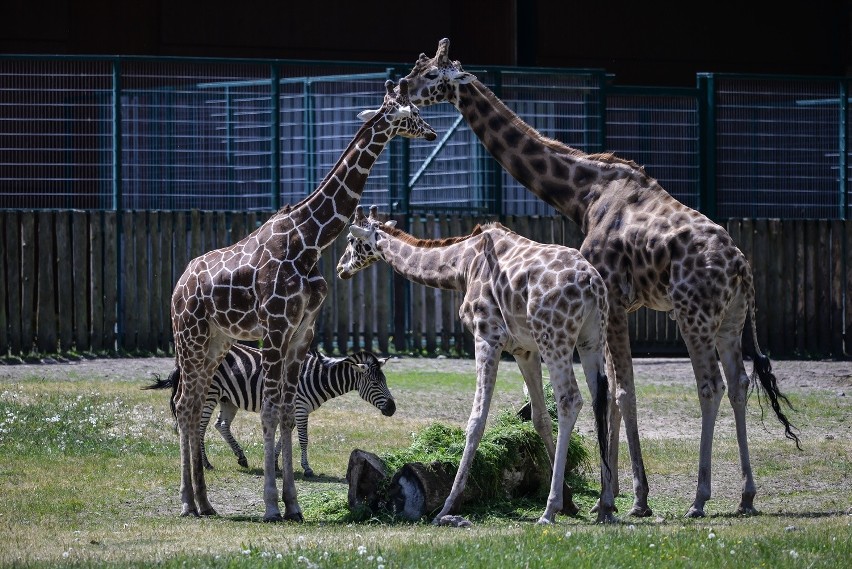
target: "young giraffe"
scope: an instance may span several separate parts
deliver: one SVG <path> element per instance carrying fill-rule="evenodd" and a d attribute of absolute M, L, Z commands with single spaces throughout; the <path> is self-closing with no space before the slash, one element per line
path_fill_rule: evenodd
<path fill-rule="evenodd" d="M 208 500 L 198 428 L 205 399 L 214 372 L 235 340 L 263 340 L 262 363 L 264 386 L 261 409 L 264 444 L 264 521 L 281 521 L 275 482 L 275 434 L 279 425 L 284 443 L 282 481 L 286 520 L 303 520 L 297 500 L 292 465 L 292 430 L 294 422 L 294 400 L 300 367 L 313 338 L 313 325 L 328 288 L 316 264 L 322 252 L 346 226 L 357 205 L 371 168 L 386 145 L 396 135 L 434 140 L 437 134 L 419 115 L 418 110 L 408 100 L 405 80 L 401 80 L 397 95 L 392 81 L 386 81 L 387 93 L 379 109 L 358 114 L 365 121 L 320 186 L 297 205 L 283 208 L 248 236 L 233 245 L 206 253 L 191 261 L 175 287 L 172 298 L 172 317 L 177 365 L 183 374 L 174 401 L 180 435 L 182 515 L 216 515 Z"/>
<path fill-rule="evenodd" d="M 420 107 L 446 101 L 455 106 L 487 149 L 518 182 L 579 225 L 586 235 L 580 251 L 600 272 L 609 290 L 608 344 L 618 393 L 616 402 L 623 417 L 632 466 L 634 502 L 630 515 L 651 516 L 647 501 L 648 488 L 639 441 L 627 314 L 643 306 L 667 312 L 677 322 L 693 364 L 702 415 L 702 425 L 696 497 L 686 516 L 701 517 L 711 493 L 711 457 L 714 426 L 725 387 L 718 365 L 721 359 L 735 420 L 742 476 L 742 494 L 737 513 L 754 514 L 755 489 L 746 435 L 746 403 L 751 383 L 746 372 L 742 352 L 742 333 L 747 316 L 751 320 L 754 366 L 757 377 L 788 437 L 801 446 L 779 403 L 790 403 L 779 390 L 768 359 L 760 352 L 754 322 L 754 294 L 751 268 L 729 234 L 702 214 L 677 201 L 636 163 L 607 154 L 587 154 L 544 136 L 523 121 L 473 75 L 464 71 L 459 62 L 448 59 L 449 39 L 441 39 L 433 59 L 422 53 L 407 78 L 412 102 Z M 619 429 L 611 429 L 610 462 L 616 472 Z"/>
<path fill-rule="evenodd" d="M 601 490 L 597 521 L 613 521 L 614 497 L 607 450 L 609 414 L 614 407 L 613 392 L 608 386 L 605 371 L 605 347 L 607 302 L 605 286 L 597 271 L 573 248 L 533 242 L 496 223 L 476 227 L 471 235 L 440 240 L 419 240 L 394 227 L 395 223 L 376 220 L 374 208 L 366 219 L 358 206 L 346 248 L 337 266 L 338 277 L 346 279 L 381 258 L 399 274 L 414 282 L 436 288 L 465 292 L 458 315 L 474 337 L 477 387 L 466 431 L 466 444 L 450 494 L 432 522 L 438 525 L 470 525 L 465 519 L 451 515 L 457 508 L 479 443 L 484 430 L 502 351 L 514 355 L 529 392 L 534 426 L 546 444 L 551 460 L 552 478 L 546 508 L 538 523 L 551 523 L 563 504 L 563 483 L 569 440 L 583 401 L 573 371 L 573 351 L 578 349 L 590 392 L 601 451 Z M 552 439 L 552 421 L 546 409 L 542 381 L 541 360 L 547 365 L 557 404 L 558 426 L 556 446 Z"/>

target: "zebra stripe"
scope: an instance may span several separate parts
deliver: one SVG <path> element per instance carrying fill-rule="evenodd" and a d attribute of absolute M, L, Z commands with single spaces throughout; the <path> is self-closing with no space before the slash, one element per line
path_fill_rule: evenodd
<path fill-rule="evenodd" d="M 306 478 L 314 475 L 308 461 L 308 415 L 332 398 L 357 390 L 362 399 L 375 406 L 386 416 L 392 416 L 396 410 L 394 399 L 387 386 L 386 378 L 381 368 L 388 359 L 380 359 L 371 352 L 363 351 L 341 358 L 333 358 L 311 350 L 306 356 L 301 368 L 295 401 L 295 420 L 301 451 L 301 464 Z M 239 409 L 259 413 L 262 401 L 261 351 L 255 348 L 236 343 L 227 353 L 215 373 L 208 391 L 200 423 L 202 457 L 205 468 L 213 469 L 207 457 L 203 439 L 217 403 L 221 409 L 215 426 L 236 456 L 240 465 L 247 468 L 248 463 L 242 448 L 233 436 L 230 427 Z M 180 374 L 176 367 L 166 380 L 157 379 L 155 383 L 142 389 L 159 389 L 172 388 L 172 400 L 175 395 Z M 276 457 L 281 453 L 281 440 L 276 445 Z"/>

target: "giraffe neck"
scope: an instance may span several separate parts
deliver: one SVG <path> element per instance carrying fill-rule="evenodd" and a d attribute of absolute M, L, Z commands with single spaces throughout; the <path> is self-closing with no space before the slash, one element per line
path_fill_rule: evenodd
<path fill-rule="evenodd" d="M 600 194 L 593 189 L 606 177 L 610 180 L 626 175 L 608 163 L 542 135 L 505 105 L 492 91 L 476 78 L 469 82 L 458 85 L 458 97 L 455 104 L 476 135 L 491 154 L 514 178 L 539 198 L 552 206 L 582 226 L 588 207 Z"/>
<path fill-rule="evenodd" d="M 381 119 L 373 119 L 364 124 L 341 155 L 335 165 L 313 192 L 287 212 L 282 212 L 297 226 L 304 249 L 314 250 L 318 256 L 343 230 L 349 222 L 360 200 L 370 171 L 385 147 L 392 138 L 387 129 L 389 125 Z"/>
<path fill-rule="evenodd" d="M 465 272 L 470 263 L 472 248 L 470 239 L 458 240 L 435 240 L 417 239 L 397 229 L 387 231 L 380 229 L 377 234 L 377 246 L 382 259 L 389 264 L 394 271 L 409 280 L 430 287 L 447 290 L 465 290 Z"/>

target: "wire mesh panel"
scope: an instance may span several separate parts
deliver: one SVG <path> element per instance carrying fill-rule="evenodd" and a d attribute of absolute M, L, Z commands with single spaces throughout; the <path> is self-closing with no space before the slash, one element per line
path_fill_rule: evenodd
<path fill-rule="evenodd" d="M 663 90 L 653 93 L 645 91 L 631 92 L 627 89 L 620 89 L 616 92 L 608 92 L 606 100 L 606 138 L 605 149 L 642 166 L 649 175 L 657 179 L 661 186 L 681 202 L 695 209 L 699 208 L 700 156 L 699 151 L 699 115 L 697 93 L 692 92 L 679 95 L 670 90 Z"/>
<path fill-rule="evenodd" d="M 256 209 L 269 207 L 271 106 L 270 100 L 270 71 L 268 66 L 186 62 L 130 62 L 122 64 L 122 209 Z"/>
<path fill-rule="evenodd" d="M 838 190 L 839 122 L 839 83 L 835 81 L 731 77 L 717 76 L 715 80 L 716 156 L 717 211 L 720 218 L 742 217 L 835 218 L 839 215 L 840 194 Z"/>
<path fill-rule="evenodd" d="M 113 181 L 113 74 L 110 62 L 89 60 L 59 61 L 24 58 L 20 59 L 0 59 L 0 208 L 95 208 L 112 207 Z"/>

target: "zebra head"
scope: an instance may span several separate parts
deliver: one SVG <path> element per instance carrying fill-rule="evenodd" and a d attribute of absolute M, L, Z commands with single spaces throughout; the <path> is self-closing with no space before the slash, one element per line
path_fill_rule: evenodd
<path fill-rule="evenodd" d="M 380 359 L 373 353 L 366 351 L 361 351 L 344 358 L 352 364 L 358 379 L 358 391 L 362 399 L 370 403 L 380 410 L 384 416 L 392 416 L 396 410 L 395 401 L 387 385 L 386 377 L 381 368 L 387 362 L 389 358 Z"/>

